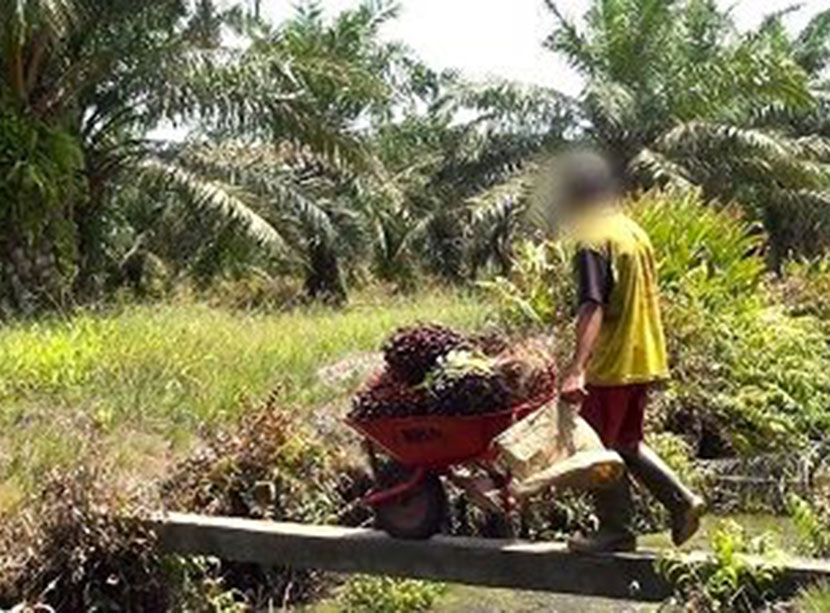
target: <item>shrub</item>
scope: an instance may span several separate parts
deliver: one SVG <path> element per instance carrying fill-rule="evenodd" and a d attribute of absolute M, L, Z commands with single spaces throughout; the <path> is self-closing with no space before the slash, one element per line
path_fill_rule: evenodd
<path fill-rule="evenodd" d="M 796 260 L 785 263 L 782 269 L 781 279 L 774 287 L 779 290 L 782 300 L 788 307 L 791 313 L 796 316 L 805 315 L 813 316 L 820 320 L 825 328 L 825 332 L 830 332 L 830 281 L 830 254 L 823 257 L 807 260 Z"/>
<path fill-rule="evenodd" d="M 797 532 L 799 549 L 805 554 L 818 557 L 827 557 L 830 553 L 830 510 L 818 504 L 814 504 L 797 495 L 793 494 L 788 497 L 788 508 Z"/>
<path fill-rule="evenodd" d="M 544 327 L 558 322 L 572 307 L 574 294 L 571 279 L 571 264 L 569 251 L 560 244 L 546 243 L 537 244 L 528 240 L 519 244 L 515 250 L 515 263 L 510 277 L 497 277 L 491 281 L 478 283 L 497 303 L 502 320 L 509 325 L 517 327 Z"/>
<path fill-rule="evenodd" d="M 388 577 L 374 577 L 361 575 L 352 578 L 344 585 L 338 598 L 344 610 L 355 613 L 411 613 L 430 610 L 437 598 L 446 590 L 444 585 L 430 582 L 406 579 L 399 579 Z"/>
<path fill-rule="evenodd" d="M 747 312 L 697 312 L 693 309 L 668 303 L 665 312 L 673 374 L 667 393 L 661 400 L 662 424 L 673 431 L 686 434 L 702 457 L 716 457 L 734 452 L 749 453 L 755 451 L 779 449 L 805 443 L 807 439 L 820 437 L 828 424 L 830 400 L 830 356 L 825 339 L 812 321 L 791 317 L 778 307 L 763 307 Z"/>
<path fill-rule="evenodd" d="M 42 490 L 18 513 L 5 517 L 0 540 L 0 609 L 74 611 L 212 611 L 216 613 L 240 613 L 248 610 L 244 593 L 227 587 L 218 565 L 203 558 L 184 558 L 162 554 L 156 547 L 155 536 L 141 523 L 142 509 L 137 500 L 119 496 L 111 469 L 94 458 L 82 458 L 74 470 L 63 472 L 53 471 Z"/>
<path fill-rule="evenodd" d="M 689 563 L 672 554 L 658 561 L 658 569 L 675 587 L 675 600 L 683 604 L 684 610 L 703 613 L 717 612 L 752 613 L 773 599 L 776 576 L 774 565 L 751 566 L 747 561 L 746 554 L 773 556 L 775 552 L 771 550 L 769 537 L 765 535 L 750 539 L 739 525 L 732 521 L 724 521 L 712 535 L 711 544 L 713 553 L 705 563 Z"/>
<path fill-rule="evenodd" d="M 364 521 L 367 517 L 352 502 L 369 487 L 365 475 L 346 461 L 342 449 L 326 444 L 314 435 L 300 412 L 281 408 L 276 391 L 260 406 L 248 407 L 238 423 L 210 437 L 201 451 L 178 466 L 161 486 L 163 502 L 167 509 L 207 514 L 260 518 L 316 524 L 338 523 L 352 524 Z M 297 570 L 285 567 L 262 567 L 253 564 L 222 562 L 218 575 L 226 586 L 243 594 L 255 611 L 272 601 L 288 604 L 308 601 L 319 595 L 332 581 L 326 574 L 313 570 Z"/>
<path fill-rule="evenodd" d="M 666 394 L 659 401 L 662 426 L 685 434 L 699 455 L 717 456 L 733 452 L 734 444 L 722 425 L 729 409 L 714 405 L 716 401 L 727 402 L 732 398 L 730 392 L 735 380 L 725 351 L 732 353 L 733 324 L 723 319 L 741 310 L 754 311 L 759 304 L 756 289 L 760 282 L 764 262 L 758 254 L 758 240 L 752 233 L 752 227 L 744 222 L 736 212 L 705 207 L 696 191 L 685 194 L 651 193 L 629 203 L 628 207 L 651 237 L 659 262 L 659 275 L 663 304 L 663 315 L 673 375 Z"/>
<path fill-rule="evenodd" d="M 665 425 L 678 432 L 693 432 L 698 454 L 711 457 L 735 451 L 748 452 L 784 447 L 820 435 L 830 422 L 830 354 L 820 328 L 813 319 L 795 318 L 770 300 L 761 281 L 765 266 L 762 251 L 762 238 L 756 226 L 744 220 L 736 209 L 705 206 L 696 190 L 683 194 L 648 193 L 630 203 L 629 208 L 650 235 L 659 257 L 659 270 L 665 320 L 674 376 L 663 405 L 667 412 Z"/>
<path fill-rule="evenodd" d="M 729 207 L 721 208 L 705 205 L 699 191 L 693 190 L 686 192 L 649 192 L 629 201 L 625 206 L 651 237 L 658 259 L 660 288 L 664 295 L 688 303 L 698 304 L 708 312 L 730 311 L 755 298 L 766 267 L 762 254 L 763 238 L 756 226 L 745 220 L 737 208 Z"/>
<path fill-rule="evenodd" d="M 274 391 L 258 406 L 249 406 L 237 423 L 210 436 L 201 450 L 178 465 L 161 487 L 164 505 L 171 510 L 203 512 L 207 514 L 264 518 L 280 521 L 302 521 L 308 523 L 336 523 L 344 508 L 343 489 L 351 471 L 342 458 L 342 450 L 327 445 L 314 434 L 298 412 L 283 408 L 278 404 L 279 391 Z"/>
<path fill-rule="evenodd" d="M 68 473 L 53 473 L 37 499 L 29 501 L 24 512 L 5 518 L 0 545 L 0 609 L 18 604 L 43 605 L 62 611 L 130 609 L 135 610 L 166 610 L 173 599 L 173 594 L 164 580 L 163 561 L 154 548 L 152 535 L 145 531 L 137 521 L 122 518 L 126 503 L 102 486 L 106 479 L 101 470 L 84 465 Z"/>

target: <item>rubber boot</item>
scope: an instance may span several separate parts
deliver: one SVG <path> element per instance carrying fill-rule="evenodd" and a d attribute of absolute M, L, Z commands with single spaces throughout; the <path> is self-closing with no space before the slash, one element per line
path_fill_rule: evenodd
<path fill-rule="evenodd" d="M 633 506 L 628 478 L 624 476 L 612 484 L 593 492 L 596 513 L 599 519 L 599 529 L 594 533 L 587 535 L 578 535 L 569 539 L 568 546 L 571 551 L 582 553 L 628 552 L 636 550 L 636 538 L 630 527 L 633 511 Z"/>
<path fill-rule="evenodd" d="M 636 452 L 620 452 L 628 467 L 630 473 L 643 483 L 646 487 L 670 513 L 672 526 L 672 539 L 675 546 L 680 546 L 691 538 L 699 528 L 701 518 L 705 511 L 705 502 L 686 487 L 675 474 L 651 448 L 641 442 Z"/>

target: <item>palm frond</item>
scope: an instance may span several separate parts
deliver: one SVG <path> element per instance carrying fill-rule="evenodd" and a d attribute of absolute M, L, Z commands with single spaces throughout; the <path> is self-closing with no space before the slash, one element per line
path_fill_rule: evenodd
<path fill-rule="evenodd" d="M 287 247 L 284 238 L 270 223 L 256 212 L 248 203 L 243 190 L 221 181 L 207 180 L 179 166 L 156 159 L 148 159 L 141 162 L 140 169 L 151 180 L 159 181 L 168 188 L 172 188 L 185 197 L 186 202 L 218 212 L 226 217 L 239 220 L 253 238 L 277 251 L 285 251 Z"/>
<path fill-rule="evenodd" d="M 26 36 L 35 32 L 45 33 L 51 38 L 55 39 L 65 34 L 73 22 L 88 9 L 86 0 L 0 0 L 0 14 L 4 15 L 5 22 L 2 27 L 14 32 L 21 36 Z"/>
<path fill-rule="evenodd" d="M 689 176 L 688 170 L 678 163 L 670 159 L 666 155 L 649 148 L 644 148 L 629 162 L 629 172 L 634 176 L 642 177 L 643 182 L 647 185 L 657 185 L 663 187 L 677 188 L 683 190 L 691 189 L 695 183 Z"/>
<path fill-rule="evenodd" d="M 777 237 L 772 245 L 776 261 L 780 262 L 794 254 L 813 255 L 824 253 L 830 248 L 830 190 L 787 189 L 772 189 L 758 195 L 764 204 L 765 227 Z"/>
<path fill-rule="evenodd" d="M 766 130 L 740 127 L 732 124 L 691 121 L 676 126 L 665 133 L 657 141 L 659 149 L 664 152 L 700 154 L 717 150 L 753 152 L 776 159 L 783 159 L 803 156 L 807 147 L 793 140 Z"/>
<path fill-rule="evenodd" d="M 570 64 L 578 69 L 583 70 L 590 74 L 595 70 L 596 59 L 587 39 L 580 31 L 574 22 L 565 17 L 554 0 L 543 0 L 546 6 L 556 19 L 556 27 L 544 42 L 545 47 L 555 52 L 563 53 Z"/>
<path fill-rule="evenodd" d="M 469 212 L 470 221 L 472 225 L 490 225 L 494 219 L 503 219 L 509 210 L 515 210 L 526 195 L 529 184 L 529 173 L 518 173 L 505 181 L 494 186 L 469 198 L 466 202 Z"/>
<path fill-rule="evenodd" d="M 589 119 L 603 129 L 610 129 L 618 132 L 627 130 L 635 127 L 637 117 L 636 110 L 636 102 L 634 92 L 624 85 L 613 81 L 595 80 L 589 82 L 583 92 L 583 107 L 586 111 Z"/>
<path fill-rule="evenodd" d="M 830 63 L 830 8 L 816 14 L 798 36 L 795 42 L 795 57 L 799 64 L 812 76 L 819 76 Z"/>
<path fill-rule="evenodd" d="M 677 126 L 657 139 L 657 150 L 669 160 L 684 160 L 683 164 L 691 180 L 703 184 L 715 177 L 732 194 L 732 187 L 727 188 L 727 178 L 736 187 L 742 183 L 773 185 L 788 188 L 818 189 L 830 183 L 830 166 L 825 162 L 830 142 L 817 136 L 806 138 L 793 138 L 777 132 L 725 124 L 714 124 L 703 122 L 690 122 Z"/>

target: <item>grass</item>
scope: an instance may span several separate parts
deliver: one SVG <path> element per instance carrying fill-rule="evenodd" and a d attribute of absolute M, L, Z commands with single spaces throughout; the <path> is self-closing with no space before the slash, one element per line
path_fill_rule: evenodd
<path fill-rule="evenodd" d="M 827 613 L 830 609 L 830 584 L 820 584 L 803 590 L 796 599 L 794 605 L 794 611 L 801 613 Z"/>
<path fill-rule="evenodd" d="M 353 352 L 375 349 L 392 328 L 419 320 L 438 321 L 470 330 L 484 324 L 487 308 L 471 296 L 437 292 L 412 297 L 391 297 L 358 300 L 346 310 L 311 308 L 276 314 L 255 314 L 229 311 L 196 304 L 132 306 L 111 314 L 81 313 L 67 321 L 57 320 L 19 324 L 0 329 L 0 512 L 11 507 L 52 467 L 69 465 L 81 454 L 95 452 L 124 467 L 126 475 L 139 466 L 141 476 L 164 470 L 166 457 L 188 446 L 200 428 L 212 426 L 236 415 L 247 398 L 258 398 L 279 385 L 287 402 L 301 406 L 319 405 L 344 392 L 319 383 L 316 370 Z"/>
<path fill-rule="evenodd" d="M 684 551 L 711 551 L 711 541 L 713 533 L 717 530 L 722 521 L 730 519 L 740 524 L 750 538 L 768 534 L 774 548 L 788 554 L 796 554 L 798 545 L 798 533 L 790 517 L 767 514 L 752 514 L 742 513 L 725 516 L 707 515 L 702 518 L 700 530 L 680 549 Z M 638 542 L 641 547 L 664 550 L 672 550 L 670 533 L 666 532 L 644 535 L 639 538 Z"/>

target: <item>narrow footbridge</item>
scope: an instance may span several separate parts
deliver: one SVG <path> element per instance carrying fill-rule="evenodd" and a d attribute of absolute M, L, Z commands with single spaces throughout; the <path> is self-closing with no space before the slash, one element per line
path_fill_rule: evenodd
<path fill-rule="evenodd" d="M 670 595 L 670 587 L 655 570 L 658 552 L 648 550 L 627 554 L 580 555 L 569 553 L 562 543 L 536 543 L 456 537 L 436 537 L 428 541 L 402 541 L 373 530 L 181 514 L 169 514 L 150 520 L 164 551 L 187 555 L 207 555 L 229 560 L 267 565 L 285 565 L 339 572 L 392 575 L 484 586 L 537 590 L 645 601 L 659 601 Z M 780 566 L 780 590 L 789 594 L 803 585 L 818 580 L 830 580 L 830 562 L 789 557 Z M 688 562 L 701 563 L 706 560 L 706 553 L 685 553 Z M 769 561 L 750 559 L 752 565 L 769 565 Z"/>

